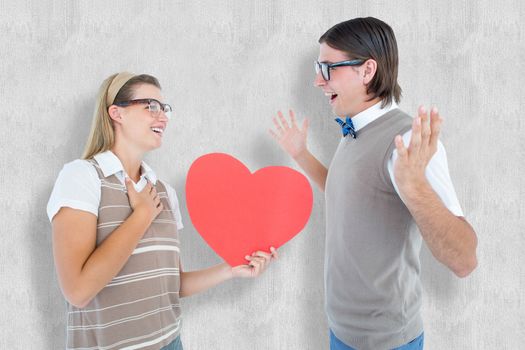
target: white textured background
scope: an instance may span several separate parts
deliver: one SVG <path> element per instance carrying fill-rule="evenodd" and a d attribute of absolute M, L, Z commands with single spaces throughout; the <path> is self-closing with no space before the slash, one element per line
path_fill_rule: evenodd
<path fill-rule="evenodd" d="M 525 125 L 523 121 L 525 57 L 524 2 L 514 1 L 333 1 L 45 1 L 0 1 L 0 104 L 3 126 L 0 130 L 1 247 L 0 252 L 0 349 L 64 349 L 65 306 L 55 275 L 51 250 L 51 228 L 44 211 L 52 186 L 63 164 L 80 156 L 88 134 L 97 88 L 105 77 L 120 70 L 152 73 L 160 78 L 166 99 L 175 107 L 176 115 L 169 127 L 163 148 L 151 154 L 147 161 L 178 190 L 186 227 L 183 231 L 183 262 L 187 270 L 208 266 L 219 261 L 191 225 L 184 202 L 185 175 L 192 161 L 202 154 L 217 151 L 231 153 L 253 169 L 276 164 L 295 166 L 276 146 L 266 132 L 277 109 L 294 108 L 300 117 L 311 116 L 310 148 L 327 165 L 340 137 L 325 97 L 313 85 L 312 61 L 318 56 L 317 38 L 335 23 L 358 16 L 377 16 L 391 25 L 397 36 L 400 53 L 400 81 L 404 94 L 401 108 L 413 115 L 418 104 L 437 104 L 446 120 L 442 139 L 448 151 L 450 170 L 463 209 L 479 235 L 479 267 L 468 279 L 458 280 L 423 250 L 424 315 L 427 349 L 525 349 L 524 195 Z M 314 211 L 306 229 L 281 251 L 282 259 L 258 280 L 231 281 L 201 295 L 183 300 L 184 324 L 182 338 L 186 349 L 326 349 L 328 332 L 323 307 L 324 199 L 316 189 Z"/>

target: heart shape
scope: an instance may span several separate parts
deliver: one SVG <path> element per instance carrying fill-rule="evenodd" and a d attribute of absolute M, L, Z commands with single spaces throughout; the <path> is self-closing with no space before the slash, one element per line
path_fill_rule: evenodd
<path fill-rule="evenodd" d="M 271 246 L 278 248 L 298 234 L 307 223 L 312 209 L 313 199 L 312 188 L 304 175 L 290 168 L 282 166 L 273 166 L 262 168 L 252 174 L 244 164 L 230 155 L 221 153 L 212 153 L 200 157 L 193 162 L 187 175 L 186 190 L 187 205 L 191 220 L 194 226 L 211 248 L 231 266 L 247 264 L 246 256 L 258 250 L 269 251 Z"/>

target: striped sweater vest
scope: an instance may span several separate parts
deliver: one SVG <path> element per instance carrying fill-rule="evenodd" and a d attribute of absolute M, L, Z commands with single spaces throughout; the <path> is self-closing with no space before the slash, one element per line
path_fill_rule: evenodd
<path fill-rule="evenodd" d="M 96 349 L 140 349 L 157 350 L 170 343 L 179 335 L 181 323 L 181 312 L 179 298 L 180 281 L 179 262 L 179 242 L 174 214 L 170 205 L 165 186 L 159 180 L 155 186 L 164 208 L 146 231 L 121 271 L 96 295 L 86 307 L 80 309 L 68 303 L 67 348 L 87 350 Z M 106 178 L 95 160 L 89 160 L 95 168 L 101 181 L 101 198 L 99 207 L 97 227 L 97 246 L 101 244 L 109 235 L 125 221 L 132 212 L 125 187 L 114 174 Z"/>

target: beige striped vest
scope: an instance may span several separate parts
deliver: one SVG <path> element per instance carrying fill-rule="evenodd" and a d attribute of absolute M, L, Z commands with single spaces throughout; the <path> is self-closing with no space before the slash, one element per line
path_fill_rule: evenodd
<path fill-rule="evenodd" d="M 158 180 L 155 186 L 164 208 L 149 227 L 122 269 L 94 298 L 87 306 L 81 309 L 68 304 L 67 349 L 140 349 L 157 350 L 173 341 L 179 334 L 181 325 L 179 295 L 180 284 L 179 263 L 179 243 L 175 220 L 165 186 Z M 105 177 L 95 160 L 89 160 L 95 168 L 101 181 L 101 196 L 97 226 L 97 247 L 132 213 L 125 186 L 113 175 Z"/>

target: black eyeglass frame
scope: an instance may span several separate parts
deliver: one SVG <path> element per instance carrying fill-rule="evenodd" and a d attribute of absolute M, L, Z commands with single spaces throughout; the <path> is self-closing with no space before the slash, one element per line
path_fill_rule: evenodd
<path fill-rule="evenodd" d="M 356 59 L 352 60 L 348 60 L 332 63 L 328 63 L 324 62 L 314 61 L 315 69 L 317 75 L 320 71 L 322 76 L 325 81 L 329 81 L 330 79 L 330 70 L 337 67 L 348 66 L 358 66 L 363 64 L 366 60 L 362 59 Z"/>
<path fill-rule="evenodd" d="M 169 104 L 165 104 L 161 102 L 156 99 L 151 98 L 147 98 L 143 99 L 136 99 L 114 103 L 114 105 L 121 107 L 126 107 L 135 104 L 148 104 L 148 109 L 151 102 L 155 102 L 158 103 L 161 108 L 159 112 L 163 111 L 168 118 L 169 120 L 170 116 L 170 115 L 173 110 L 171 106 Z M 156 112 L 154 112 L 150 110 L 150 112 L 154 113 Z"/>

